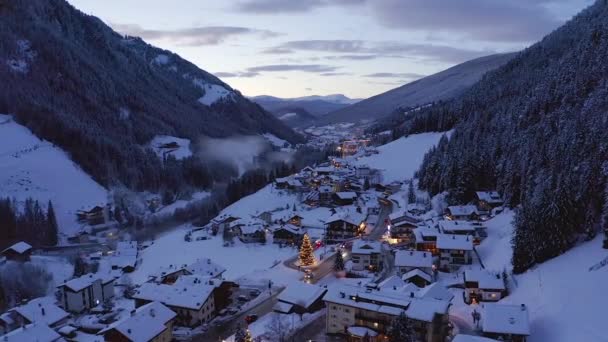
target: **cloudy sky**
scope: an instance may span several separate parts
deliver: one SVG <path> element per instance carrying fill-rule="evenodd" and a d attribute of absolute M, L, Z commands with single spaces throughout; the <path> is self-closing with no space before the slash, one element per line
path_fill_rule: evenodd
<path fill-rule="evenodd" d="M 81 0 L 67 0 L 83 12 L 97 16 L 121 33 L 139 36 L 150 43 L 177 53 L 250 96 L 264 94 L 285 97 L 340 93 L 353 97 L 368 97 L 436 72 L 466 60 L 494 53 L 518 50 L 530 45 L 590 4 L 592 0 L 315 0 Z"/>

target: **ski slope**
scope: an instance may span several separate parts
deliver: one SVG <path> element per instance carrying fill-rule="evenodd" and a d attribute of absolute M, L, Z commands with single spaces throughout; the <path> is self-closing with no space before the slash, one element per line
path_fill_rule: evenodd
<path fill-rule="evenodd" d="M 367 165 L 373 168 L 379 169 L 384 171 L 384 182 L 388 183 L 398 180 L 411 179 L 422 163 L 424 156 L 431 148 L 437 144 L 442 136 L 446 132 L 431 132 L 411 135 L 407 137 L 403 137 L 378 148 L 379 154 L 361 158 L 353 163 L 356 165 Z M 448 136 L 451 132 L 447 132 Z"/>
<path fill-rule="evenodd" d="M 37 138 L 29 129 L 14 122 L 10 116 L 0 114 L 0 197 L 11 197 L 21 202 L 29 197 L 39 200 L 45 208 L 50 199 L 53 203 L 59 225 L 60 237 L 60 242 L 65 241 L 65 237 L 78 231 L 80 226 L 76 220 L 76 211 L 80 209 L 89 209 L 97 205 L 105 205 L 107 200 L 107 191 L 76 165 L 64 151 L 49 142 Z"/>
<path fill-rule="evenodd" d="M 608 250 L 602 248 L 602 236 L 598 236 L 594 240 L 583 243 L 560 256 L 537 266 L 523 274 L 515 276 L 515 282 L 511 282 L 512 293 L 500 302 L 510 304 L 525 304 L 529 307 L 532 333 L 528 342 L 564 342 L 579 341 L 608 342 L 605 314 L 608 303 L 606 288 L 608 281 L 608 266 L 589 270 L 608 256 Z M 510 261 L 512 253 L 510 242 L 513 229 L 511 222 L 513 213 L 508 211 L 487 222 L 489 236 L 477 248 L 487 268 L 495 270 L 512 269 Z"/>

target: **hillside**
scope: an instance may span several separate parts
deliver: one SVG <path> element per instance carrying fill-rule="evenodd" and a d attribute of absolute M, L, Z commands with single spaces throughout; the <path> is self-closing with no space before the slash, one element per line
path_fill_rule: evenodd
<path fill-rule="evenodd" d="M 562 254 L 583 238 L 591 238 L 608 224 L 608 202 L 606 196 L 606 161 L 608 157 L 608 120 L 606 114 L 608 107 L 608 64 L 605 57 L 608 53 L 608 2 L 598 1 L 563 26 L 521 53 L 504 66 L 490 73 L 458 99 L 422 110 L 414 115 L 404 126 L 406 133 L 455 129 L 449 141 L 441 144 L 427 156 L 419 173 L 421 186 L 433 194 L 448 190 L 456 201 L 465 202 L 471 199 L 475 190 L 498 188 L 511 206 L 522 205 L 516 216 L 513 260 L 515 273 L 520 273 L 537 264 Z"/>
<path fill-rule="evenodd" d="M 135 37 L 125 37 L 115 32 L 96 17 L 83 14 L 63 0 L 53 1 L 5 1 L 0 7 L 0 15 L 3 24 L 0 28 L 0 100 L 0 112 L 13 114 L 18 122 L 28 127 L 38 136 L 60 146 L 97 181 L 106 186 L 116 182 L 138 189 L 158 188 L 161 175 L 157 158 L 153 152 L 143 149 L 157 135 L 173 136 L 196 141 L 202 136 L 218 137 L 269 133 L 292 142 L 301 142 L 302 138 L 266 111 L 217 78 L 171 52 L 156 48 Z"/>
<path fill-rule="evenodd" d="M 459 95 L 480 79 L 485 73 L 502 65 L 516 55 L 511 53 L 509 54 L 499 54 L 478 58 L 455 66 L 448 69 L 383 93 L 330 113 L 320 121 L 320 125 L 341 122 L 357 122 L 363 120 L 376 120 L 386 117 L 399 108 L 415 107 L 438 101 L 452 98 Z"/>
<path fill-rule="evenodd" d="M 290 127 L 296 128 L 299 127 L 305 127 L 310 125 L 316 121 L 317 117 L 308 112 L 305 108 L 298 106 L 285 106 L 287 107 L 282 107 L 274 111 L 273 114 L 283 122 Z"/>
<path fill-rule="evenodd" d="M 358 102 L 360 99 L 351 99 L 341 94 L 336 94 L 334 95 L 321 96 L 316 95 L 294 98 L 281 98 L 264 95 L 252 97 L 251 100 L 257 103 L 267 110 L 273 113 L 285 112 L 286 109 L 291 108 L 299 108 L 306 111 L 315 116 L 319 117 L 336 110 L 347 107 L 349 105 Z"/>
<path fill-rule="evenodd" d="M 63 151 L 49 142 L 36 137 L 26 128 L 14 122 L 10 116 L 0 114 L 0 197 L 15 198 L 20 204 L 29 197 L 34 198 L 45 205 L 47 201 L 51 200 L 55 209 L 60 236 L 70 236 L 79 231 L 80 226 L 76 221 L 76 211 L 80 209 L 88 210 L 97 205 L 105 205 L 107 198 L 107 191 L 70 160 L 69 156 Z"/>

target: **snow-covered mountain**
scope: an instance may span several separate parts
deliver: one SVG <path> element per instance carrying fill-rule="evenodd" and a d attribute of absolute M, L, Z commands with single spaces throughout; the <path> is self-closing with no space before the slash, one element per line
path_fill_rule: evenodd
<path fill-rule="evenodd" d="M 480 79 L 485 73 L 502 65 L 514 57 L 514 53 L 508 54 L 499 54 L 487 56 L 468 61 L 445 70 L 361 101 L 351 105 L 334 111 L 319 120 L 319 125 L 343 122 L 358 122 L 362 120 L 377 120 L 388 116 L 398 108 L 416 107 L 437 101 L 452 98 L 461 94 Z"/>
<path fill-rule="evenodd" d="M 61 147 L 88 173 L 104 186 L 118 181 L 130 187 L 149 188 L 158 162 L 155 156 L 143 149 L 156 135 L 172 136 L 197 141 L 202 135 L 218 138 L 236 135 L 255 135 L 269 133 L 292 142 L 302 142 L 302 138 L 280 121 L 218 78 L 171 52 L 151 46 L 139 38 L 118 34 L 98 18 L 82 13 L 65 1 L 32 0 L 28 1 L 11 1 L 9 5 L 0 5 L 3 28 L 0 32 L 0 112 L 13 114 L 16 121 L 32 130 L 36 135 Z"/>
<path fill-rule="evenodd" d="M 358 102 L 361 99 L 352 99 L 340 94 L 335 94 L 331 95 L 316 95 L 293 98 L 280 98 L 272 96 L 262 95 L 249 98 L 263 107 L 278 116 L 282 115 L 290 111 L 293 112 L 301 111 L 309 113 L 316 117 L 320 117 L 330 112 L 346 107 L 351 104 Z"/>
<path fill-rule="evenodd" d="M 47 201 L 51 200 L 55 209 L 60 236 L 72 235 L 79 230 L 80 225 L 76 220 L 76 211 L 82 209 L 89 210 L 96 205 L 105 206 L 107 199 L 107 190 L 97 183 L 70 159 L 69 155 L 52 143 L 38 138 L 27 128 L 16 123 L 11 116 L 0 114 L 0 197 L 7 197 L 16 199 L 19 204 L 28 198 L 35 198 L 45 206 Z"/>

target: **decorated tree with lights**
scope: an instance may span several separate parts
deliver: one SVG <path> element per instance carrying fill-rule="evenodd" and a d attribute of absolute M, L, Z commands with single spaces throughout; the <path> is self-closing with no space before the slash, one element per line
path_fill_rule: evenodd
<path fill-rule="evenodd" d="M 236 329 L 235 336 L 235 342 L 253 342 L 253 339 L 250 332 L 248 328 L 247 329 L 243 329 L 240 324 L 238 324 Z"/>
<path fill-rule="evenodd" d="M 333 267 L 333 270 L 336 272 L 340 272 L 345 270 L 345 265 L 344 260 L 342 254 L 342 250 L 338 250 L 336 256 Z"/>
<path fill-rule="evenodd" d="M 310 266 L 314 264 L 315 260 L 313 252 L 313 248 L 307 233 L 305 234 L 303 238 L 302 244 L 300 248 L 299 257 L 301 267 L 302 266 Z"/>

